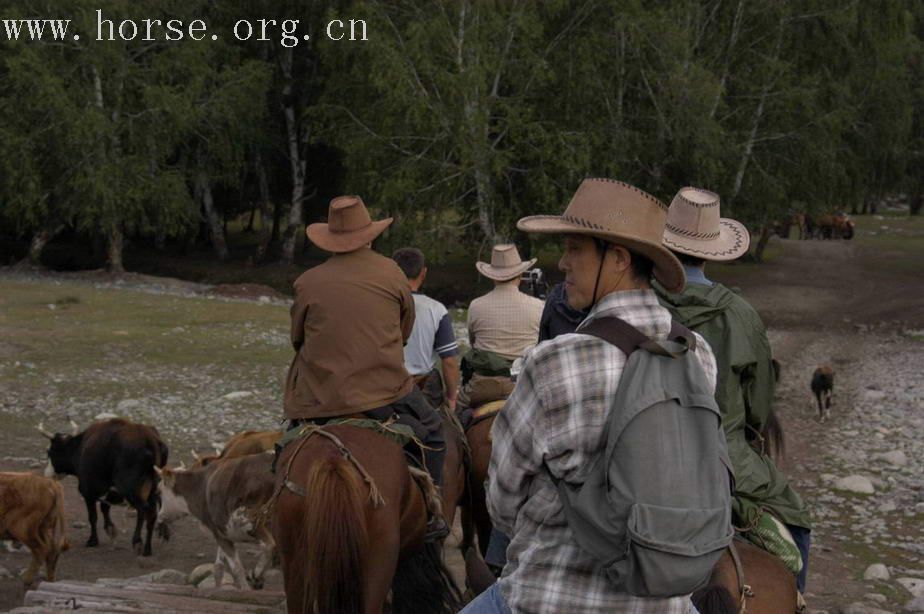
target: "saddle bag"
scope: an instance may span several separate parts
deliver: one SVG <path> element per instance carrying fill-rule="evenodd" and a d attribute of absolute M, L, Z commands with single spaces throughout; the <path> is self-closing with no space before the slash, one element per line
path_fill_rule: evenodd
<path fill-rule="evenodd" d="M 571 484 L 555 479 L 568 523 L 579 545 L 598 560 L 616 589 L 642 597 L 668 597 L 689 594 L 707 582 L 716 563 L 734 536 L 731 514 L 731 468 L 719 410 L 704 373 L 693 352 L 696 339 L 690 331 L 675 323 L 668 341 L 653 341 L 625 322 L 615 318 L 599 318 L 577 332 L 596 336 L 618 347 L 629 356 L 616 395 L 612 403 L 604 436 L 605 450 L 590 467 L 584 483 Z"/>

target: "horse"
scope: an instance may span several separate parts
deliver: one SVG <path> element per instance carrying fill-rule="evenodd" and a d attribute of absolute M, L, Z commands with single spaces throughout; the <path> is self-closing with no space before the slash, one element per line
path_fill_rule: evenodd
<path fill-rule="evenodd" d="M 752 614 L 795 614 L 803 610 L 797 590 L 795 577 L 779 558 L 747 542 L 736 540 L 723 554 L 714 568 L 707 586 L 695 592 L 691 598 L 700 614 L 738 614 L 743 611 Z"/>
<path fill-rule="evenodd" d="M 813 374 L 810 385 L 811 390 L 817 402 L 820 422 L 824 422 L 830 413 L 833 400 L 834 372 L 832 368 L 828 366 L 821 366 L 816 369 Z"/>
<path fill-rule="evenodd" d="M 487 477 L 492 447 L 490 434 L 496 413 L 477 420 L 465 431 L 471 455 L 471 464 L 467 486 L 468 490 L 463 509 L 463 539 L 459 548 L 464 552 L 473 547 L 476 536 L 481 554 L 486 554 L 492 527 L 492 523 L 486 505 L 486 494 L 484 486 Z"/>
<path fill-rule="evenodd" d="M 453 613 L 460 609 L 460 595 L 442 559 L 440 543 L 424 543 L 428 507 L 440 507 L 434 491 L 427 496 L 412 476 L 401 445 L 371 430 L 342 424 L 319 427 L 310 435 L 287 445 L 278 458 L 275 495 L 272 509 L 274 534 L 281 556 L 288 612 L 320 614 L 378 614 L 384 612 L 390 596 L 393 613 Z"/>

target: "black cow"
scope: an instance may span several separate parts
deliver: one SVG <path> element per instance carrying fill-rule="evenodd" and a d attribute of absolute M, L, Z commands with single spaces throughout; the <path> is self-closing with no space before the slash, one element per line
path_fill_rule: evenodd
<path fill-rule="evenodd" d="M 96 504 L 98 500 L 104 519 L 104 529 L 110 537 L 115 538 L 116 529 L 110 517 L 110 505 L 126 501 L 137 510 L 137 520 L 132 542 L 137 553 L 141 548 L 141 524 L 146 521 L 146 538 L 143 549 L 143 556 L 151 556 L 151 539 L 159 503 L 157 484 L 159 480 L 154 467 L 165 467 L 168 456 L 168 448 L 161 440 L 156 428 L 117 418 L 96 422 L 80 434 L 75 423 L 73 435 L 46 433 L 40 424 L 39 429 L 51 442 L 48 451 L 49 464 L 45 475 L 75 475 L 78 479 L 78 488 L 86 503 L 91 533 L 86 545 L 90 547 L 98 545 Z"/>

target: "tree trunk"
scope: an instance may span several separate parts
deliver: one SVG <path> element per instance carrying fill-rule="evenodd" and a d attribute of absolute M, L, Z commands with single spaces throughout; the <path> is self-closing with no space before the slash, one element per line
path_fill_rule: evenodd
<path fill-rule="evenodd" d="M 748 139 L 737 170 L 732 192 L 727 201 L 725 212 L 730 214 L 735 200 L 738 196 L 742 187 L 746 171 L 752 155 L 760 124 L 763 116 L 766 100 L 775 81 L 775 76 L 771 76 L 764 84 L 752 121 Z M 774 61 L 779 57 L 783 39 L 784 23 L 781 19 L 777 36 L 773 58 Z"/>
<path fill-rule="evenodd" d="M 51 229 L 44 227 L 34 233 L 31 239 L 28 255 L 21 262 L 21 264 L 27 264 L 34 267 L 41 267 L 41 256 L 44 248 L 53 238 L 63 230 L 64 225 L 59 225 Z"/>
<path fill-rule="evenodd" d="M 290 47 L 284 54 L 281 63 L 285 84 L 282 91 L 283 108 L 287 132 L 288 152 L 292 176 L 292 196 L 287 218 L 287 223 L 282 246 L 281 261 L 286 264 L 293 264 L 294 258 L 298 227 L 302 224 L 302 208 L 305 184 L 306 163 L 301 156 L 301 142 L 299 126 L 296 115 L 295 102 L 292 90 L 293 78 L 292 70 L 293 66 L 293 51 Z"/>
<path fill-rule="evenodd" d="M 722 74 L 719 86 L 709 114 L 710 119 L 714 118 L 720 104 L 729 74 L 730 65 L 736 43 L 740 32 L 744 9 L 744 0 L 739 0 L 736 10 L 729 39 L 728 47 L 726 51 Z"/>
<path fill-rule="evenodd" d="M 227 260 L 229 255 L 224 232 L 223 222 L 215 208 L 210 182 L 204 170 L 198 170 L 195 176 L 195 190 L 203 206 L 209 231 L 211 242 L 218 258 L 221 261 Z"/>
<path fill-rule="evenodd" d="M 107 238 L 107 267 L 110 272 L 117 273 L 125 273 L 123 262 L 123 251 L 124 237 L 122 228 L 118 225 L 113 225 L 110 229 Z"/>
<path fill-rule="evenodd" d="M 272 206 L 270 200 L 270 194 L 265 166 L 262 160 L 262 156 L 256 155 L 255 164 L 258 181 L 259 191 L 259 204 L 261 215 L 261 222 L 259 239 L 254 258 L 254 263 L 259 263 L 265 260 L 268 248 L 272 235 L 270 220 L 273 219 Z M 274 229 L 279 229 L 274 220 L 272 227 Z"/>
<path fill-rule="evenodd" d="M 768 223 L 764 223 L 761 227 L 759 239 L 755 248 L 754 256 L 755 260 L 759 263 L 763 262 L 764 251 L 768 243 L 772 233 L 772 225 Z"/>
<path fill-rule="evenodd" d="M 910 203 L 909 214 L 913 216 L 920 215 L 922 208 L 924 208 L 924 193 L 919 193 L 912 197 Z"/>

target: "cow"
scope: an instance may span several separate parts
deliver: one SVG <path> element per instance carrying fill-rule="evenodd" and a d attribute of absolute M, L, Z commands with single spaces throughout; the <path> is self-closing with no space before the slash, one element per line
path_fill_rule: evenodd
<path fill-rule="evenodd" d="M 834 379 L 834 372 L 832 368 L 828 366 L 822 366 L 817 368 L 813 374 L 810 386 L 816 400 L 819 413 L 820 421 L 824 422 L 829 414 L 832 403 Z"/>
<path fill-rule="evenodd" d="M 78 490 L 85 500 L 91 532 L 86 547 L 96 547 L 98 542 L 96 505 L 98 501 L 104 519 L 104 530 L 113 540 L 118 532 L 110 517 L 110 505 L 126 501 L 137 510 L 137 519 L 132 544 L 136 551 L 144 556 L 151 556 L 151 538 L 158 508 L 157 475 L 154 468 L 166 466 L 169 451 L 155 428 L 118 418 L 99 421 L 92 424 L 82 433 L 72 421 L 73 434 L 49 434 L 40 423 L 39 430 L 49 439 L 47 477 L 73 475 L 78 478 Z M 142 549 L 141 528 L 145 521 L 147 533 Z"/>
<path fill-rule="evenodd" d="M 233 435 L 215 455 L 199 455 L 196 451 L 192 453 L 195 460 L 194 466 L 198 467 L 205 466 L 218 459 L 226 459 L 237 458 L 253 454 L 258 454 L 272 449 L 282 436 L 282 431 L 247 431 Z"/>
<path fill-rule="evenodd" d="M 0 539 L 13 540 L 28 547 L 32 555 L 32 560 L 23 577 L 23 583 L 30 588 L 40 567 L 44 562 L 47 581 L 55 581 L 56 567 L 60 554 L 69 548 L 66 533 L 63 489 L 57 481 L 30 473 L 2 472 L 0 476 Z"/>
<path fill-rule="evenodd" d="M 243 588 L 247 583 L 254 589 L 262 588 L 264 574 L 275 558 L 275 541 L 262 513 L 263 508 L 271 498 L 274 490 L 274 477 L 271 471 L 274 453 L 270 451 L 236 458 L 215 460 L 207 465 L 188 469 L 159 469 L 160 481 L 159 488 L 161 507 L 158 516 L 158 524 L 166 524 L 186 515 L 192 515 L 212 534 L 218 545 L 214 568 L 215 585 L 221 586 L 226 562 L 238 588 Z M 246 572 L 237 552 L 236 543 L 258 541 L 262 544 L 262 555 L 250 573 Z"/>

